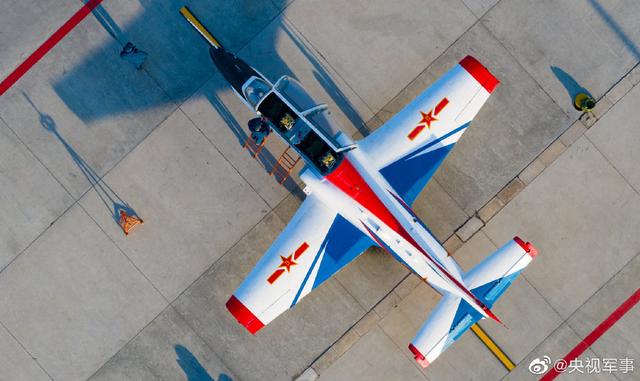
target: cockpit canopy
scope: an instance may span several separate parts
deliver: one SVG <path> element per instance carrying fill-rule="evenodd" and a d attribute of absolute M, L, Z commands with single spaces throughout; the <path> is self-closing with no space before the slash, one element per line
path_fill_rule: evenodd
<path fill-rule="evenodd" d="M 262 79 L 257 77 L 253 77 L 243 86 L 242 90 L 244 98 L 249 102 L 251 106 L 255 109 L 260 101 L 265 97 L 267 93 L 271 90 L 272 86 Z"/>
<path fill-rule="evenodd" d="M 275 85 L 273 89 L 257 103 L 257 111 L 269 120 L 273 129 L 280 135 L 305 158 L 307 163 L 313 164 L 323 175 L 331 172 L 339 163 L 342 159 L 344 151 L 352 147 L 351 142 L 332 119 L 326 105 L 317 105 L 297 81 L 284 75 Z M 251 103 L 247 93 L 245 92 L 246 99 Z M 246 86 L 247 90 L 256 80 Z"/>

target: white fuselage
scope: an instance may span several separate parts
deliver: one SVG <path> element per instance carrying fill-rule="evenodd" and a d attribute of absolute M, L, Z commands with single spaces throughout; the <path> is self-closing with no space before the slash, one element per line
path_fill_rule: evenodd
<path fill-rule="evenodd" d="M 301 174 L 301 178 L 307 185 L 307 192 L 312 192 L 330 207 L 335 209 L 355 226 L 368 235 L 374 235 L 374 240 L 381 240 L 386 250 L 395 256 L 412 271 L 440 292 L 447 291 L 468 299 L 468 294 L 459 288 L 462 283 L 462 274 L 458 265 L 448 254 L 444 248 L 417 217 L 394 195 L 392 187 L 378 171 L 369 167 L 367 157 L 357 148 L 356 148 L 347 152 L 345 156 L 382 203 L 410 236 L 414 243 L 404 235 L 392 228 L 373 212 L 329 181 L 312 170 L 307 168 Z"/>

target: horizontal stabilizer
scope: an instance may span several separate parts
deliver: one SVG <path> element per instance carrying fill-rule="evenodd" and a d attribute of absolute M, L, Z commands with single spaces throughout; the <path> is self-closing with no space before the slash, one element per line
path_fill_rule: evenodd
<path fill-rule="evenodd" d="M 530 243 L 526 243 L 518 237 L 516 237 L 504 245 L 464 275 L 464 282 L 469 290 L 481 301 L 488 307 L 491 308 L 497 299 L 501 296 L 520 273 L 531 261 L 537 255 L 537 251 Z"/>
<path fill-rule="evenodd" d="M 409 346 L 416 360 L 421 366 L 426 367 L 432 362 L 476 322 L 484 317 L 480 312 L 460 297 L 450 294 L 446 294 L 421 328 Z M 485 259 L 470 271 L 464 275 L 464 282 L 466 286 L 486 307 L 486 312 L 504 292 L 513 281 L 537 254 L 537 250 L 529 243 L 516 237 Z M 488 316 L 496 316 L 492 314 Z"/>
<path fill-rule="evenodd" d="M 484 316 L 460 297 L 450 294 L 446 294 L 436 307 L 430 316 L 418 332 L 416 336 L 412 341 L 409 347 L 416 360 L 422 367 L 426 367 L 431 363 L 476 322 Z"/>

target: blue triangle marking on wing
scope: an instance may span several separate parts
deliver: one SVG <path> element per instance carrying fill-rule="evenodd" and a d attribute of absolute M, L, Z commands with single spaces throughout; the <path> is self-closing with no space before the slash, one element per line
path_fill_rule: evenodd
<path fill-rule="evenodd" d="M 319 268 L 312 288 L 315 288 L 342 268 L 369 247 L 375 245 L 373 241 L 343 217 L 338 214 L 335 218 L 310 267 L 292 303 L 292 306 L 296 304 L 316 265 L 320 267 Z M 318 263 L 321 256 L 322 260 Z"/>
<path fill-rule="evenodd" d="M 470 123 L 466 123 L 461 126 L 453 130 L 439 138 L 409 153 L 390 164 L 380 170 L 381 173 L 391 185 L 398 194 L 409 204 L 413 203 L 421 191 L 454 146 L 454 143 L 434 149 L 433 151 L 425 152 L 430 148 L 451 136 L 467 128 Z"/>

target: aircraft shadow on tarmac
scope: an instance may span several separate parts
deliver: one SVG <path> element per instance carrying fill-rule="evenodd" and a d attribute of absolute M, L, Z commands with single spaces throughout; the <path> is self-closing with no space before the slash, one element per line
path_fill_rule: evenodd
<path fill-rule="evenodd" d="M 180 344 L 174 346 L 177 357 L 176 361 L 182 369 L 187 377 L 187 381 L 216 381 L 200 363 L 196 357 L 186 348 Z M 230 377 L 223 373 L 222 372 L 219 376 L 217 381 L 233 381 Z"/>
<path fill-rule="evenodd" d="M 130 216 L 138 216 L 134 209 L 115 192 L 92 168 L 73 148 L 58 131 L 55 121 L 50 115 L 46 114 L 39 110 L 26 93 L 22 92 L 23 96 L 39 115 L 39 120 L 41 125 L 46 131 L 50 133 L 61 143 L 87 180 L 92 188 L 94 188 L 103 203 L 112 215 L 113 220 L 118 223 L 120 216 L 120 211 L 124 211 Z"/>
<path fill-rule="evenodd" d="M 358 131 L 367 136 L 365 122 L 317 57 L 314 50 L 286 20 L 278 15 L 270 2 L 245 0 L 239 2 L 192 0 L 139 0 L 143 10 L 122 28 L 102 5 L 95 10 L 93 15 L 111 37 L 107 42 L 85 53 L 84 59 L 53 83 L 53 88 L 71 111 L 87 124 L 110 116 L 158 109 L 185 101 L 206 84 L 205 96 L 242 145 L 248 137 L 244 121 L 239 122 L 218 94 L 229 91 L 229 86 L 219 77 L 207 83 L 217 73 L 208 55 L 208 45 L 177 12 L 181 6 L 188 5 L 192 10 L 220 41 L 232 51 L 237 52 L 259 33 L 260 47 L 249 52 L 248 61 L 273 81 L 282 75 L 297 76 L 276 50 L 278 38 L 289 37 L 311 64 L 314 77 Z M 138 71 L 131 65 L 119 58 L 119 52 L 127 40 L 150 54 L 142 71 Z M 276 157 L 265 148 L 260 154 L 260 162 L 269 171 L 276 162 Z M 292 193 L 298 187 L 291 178 L 283 184 Z M 286 1 L 278 0 L 276 5 L 283 5 Z M 271 9 L 271 14 L 262 15 L 267 9 Z M 275 29 L 271 22 L 279 22 Z"/>

